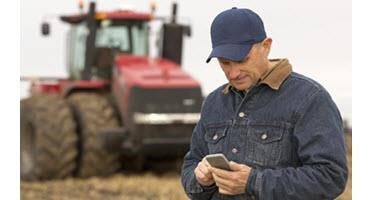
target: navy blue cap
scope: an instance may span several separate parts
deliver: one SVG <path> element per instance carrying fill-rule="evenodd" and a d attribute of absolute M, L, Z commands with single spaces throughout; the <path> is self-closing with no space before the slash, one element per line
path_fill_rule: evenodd
<path fill-rule="evenodd" d="M 264 25 L 262 20 L 256 13 L 249 9 L 239 9 L 235 7 L 222 12 L 216 16 L 212 23 L 211 28 L 212 51 L 206 61 L 207 63 L 214 57 L 221 57 L 229 60 L 236 61 L 242 61 L 249 52 L 253 45 L 254 44 L 260 42 L 266 38 L 266 34 L 264 29 Z"/>

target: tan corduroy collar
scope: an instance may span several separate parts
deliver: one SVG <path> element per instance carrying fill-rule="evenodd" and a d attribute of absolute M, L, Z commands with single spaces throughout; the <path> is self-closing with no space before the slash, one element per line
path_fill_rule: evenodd
<path fill-rule="evenodd" d="M 273 67 L 272 67 L 270 71 L 263 75 L 258 83 L 259 84 L 265 84 L 269 86 L 271 88 L 275 90 L 278 90 L 283 81 L 287 78 L 292 71 L 292 67 L 288 60 L 289 59 L 271 59 L 270 61 Z M 227 94 L 232 87 L 232 86 L 233 85 L 229 84 L 223 89 L 223 94 Z"/>

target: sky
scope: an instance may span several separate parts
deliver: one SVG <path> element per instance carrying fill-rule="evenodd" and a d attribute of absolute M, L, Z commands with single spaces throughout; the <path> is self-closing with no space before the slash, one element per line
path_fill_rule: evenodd
<path fill-rule="evenodd" d="M 249 8 L 258 13 L 264 21 L 267 34 L 273 41 L 270 58 L 288 58 L 293 67 L 294 71 L 310 77 L 322 84 L 329 92 L 341 112 L 342 116 L 352 124 L 352 46 L 351 37 L 352 17 L 351 0 L 330 0 L 322 1 L 316 0 L 306 1 L 284 0 L 275 1 L 259 0 L 219 0 L 215 1 L 207 0 L 200 1 L 192 0 L 178 1 L 178 9 L 179 21 L 190 25 L 192 29 L 192 37 L 184 39 L 183 60 L 182 68 L 202 84 L 203 94 L 206 95 L 219 86 L 227 81 L 215 58 L 208 64 L 204 63 L 211 50 L 211 43 L 209 29 L 213 18 L 222 11 L 232 7 Z M 78 0 L 33 0 L 33 1 L 20 1 L 20 76 L 57 76 L 66 77 L 67 73 L 65 60 L 66 48 L 66 40 L 65 35 L 69 27 L 56 17 L 60 14 L 69 14 L 78 12 Z M 141 11 L 150 11 L 150 0 L 145 0 L 101 0 L 97 2 L 97 10 L 117 9 L 123 4 L 129 4 Z M 163 0 L 155 1 L 157 6 L 156 13 L 161 16 L 168 16 L 171 12 L 171 4 L 175 1 Z M 40 23 L 46 19 L 51 25 L 51 36 L 42 38 L 40 31 Z M 28 82 L 21 82 L 20 93 L 22 98 L 27 95 Z M 89 0 L 85 2 L 85 10 L 87 10 Z M 155 49 L 150 56 L 155 56 Z M 154 29 L 152 34 L 156 34 Z"/>

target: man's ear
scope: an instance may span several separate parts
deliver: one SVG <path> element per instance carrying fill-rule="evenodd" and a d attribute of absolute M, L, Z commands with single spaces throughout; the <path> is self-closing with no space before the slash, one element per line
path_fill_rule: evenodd
<path fill-rule="evenodd" d="M 268 37 L 266 38 L 262 41 L 262 45 L 265 50 L 265 52 L 267 56 L 269 55 L 272 43 L 272 39 Z"/>

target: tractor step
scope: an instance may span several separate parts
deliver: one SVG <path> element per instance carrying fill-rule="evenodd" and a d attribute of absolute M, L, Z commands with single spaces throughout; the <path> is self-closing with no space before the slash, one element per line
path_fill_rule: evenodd
<path fill-rule="evenodd" d="M 127 128 L 123 127 L 118 127 L 120 128 L 106 129 L 100 134 L 99 135 L 100 139 L 102 139 L 105 150 L 106 149 L 111 152 L 121 152 L 123 149 L 123 143 L 124 145 L 125 141 L 128 141 L 129 136 Z"/>

